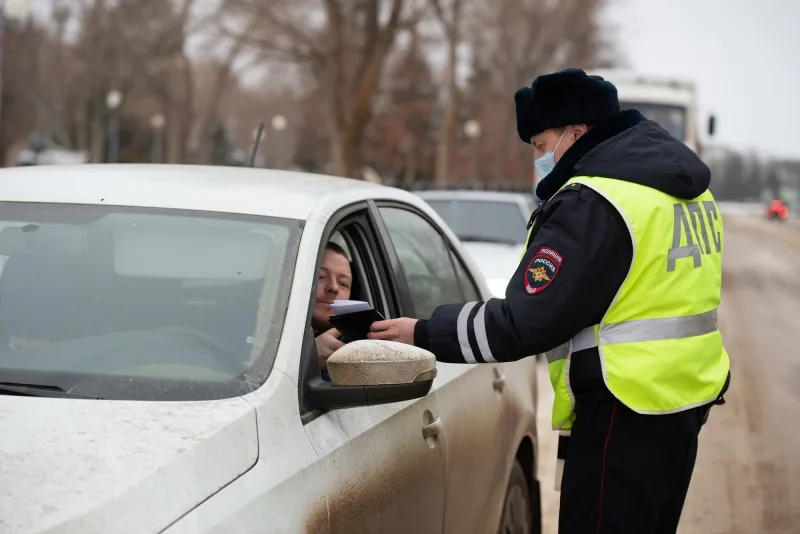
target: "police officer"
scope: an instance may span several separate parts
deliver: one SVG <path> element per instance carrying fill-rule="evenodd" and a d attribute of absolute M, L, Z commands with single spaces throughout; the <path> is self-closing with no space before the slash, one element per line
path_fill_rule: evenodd
<path fill-rule="evenodd" d="M 723 236 L 722 218 L 710 191 L 710 170 L 688 147 L 634 109 L 621 111 L 615 86 L 610 82 L 575 69 L 540 76 L 515 94 L 518 133 L 522 141 L 532 145 L 540 181 L 536 194 L 543 202 L 532 215 L 526 249 L 503 299 L 439 306 L 427 321 L 404 318 L 373 323 L 370 337 L 413 344 L 432 351 L 439 361 L 451 363 L 488 363 L 514 361 L 533 354 L 545 353 L 555 395 L 551 426 L 569 439 L 562 449 L 565 455 L 559 523 L 559 533 L 675 533 L 696 459 L 699 432 L 713 403 L 720 403 L 729 382 L 729 360 L 717 327 L 717 309 L 720 301 Z"/>

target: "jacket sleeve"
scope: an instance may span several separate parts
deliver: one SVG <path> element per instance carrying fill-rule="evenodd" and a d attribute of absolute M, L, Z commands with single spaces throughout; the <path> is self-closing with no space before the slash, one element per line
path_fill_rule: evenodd
<path fill-rule="evenodd" d="M 543 221 L 507 287 L 505 300 L 493 298 L 487 301 L 439 306 L 428 321 L 419 321 L 415 329 L 415 344 L 434 353 L 439 361 L 451 363 L 469 363 L 514 361 L 550 350 L 568 341 L 582 329 L 597 323 L 608 308 L 629 271 L 633 253 L 630 235 L 621 217 L 607 201 L 589 188 L 578 186 L 559 193 L 541 214 Z"/>

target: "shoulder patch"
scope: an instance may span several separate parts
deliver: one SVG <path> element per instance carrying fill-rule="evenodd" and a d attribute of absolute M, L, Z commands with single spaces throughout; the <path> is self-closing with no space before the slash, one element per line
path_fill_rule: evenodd
<path fill-rule="evenodd" d="M 526 268 L 524 275 L 524 283 L 525 289 L 528 294 L 535 294 L 540 292 L 547 288 L 553 281 L 557 275 L 563 262 L 563 256 L 553 249 L 546 247 L 540 247 Z"/>

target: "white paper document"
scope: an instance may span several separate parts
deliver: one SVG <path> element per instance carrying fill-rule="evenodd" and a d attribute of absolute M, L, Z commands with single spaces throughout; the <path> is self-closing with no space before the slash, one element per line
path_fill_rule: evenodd
<path fill-rule="evenodd" d="M 363 311 L 372 309 L 372 306 L 368 302 L 352 300 L 334 300 L 331 306 L 332 311 L 337 315 L 341 315 Z"/>

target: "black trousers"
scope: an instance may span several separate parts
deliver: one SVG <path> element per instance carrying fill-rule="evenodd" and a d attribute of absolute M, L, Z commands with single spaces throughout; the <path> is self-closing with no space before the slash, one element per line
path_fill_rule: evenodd
<path fill-rule="evenodd" d="M 576 417 L 567 446 L 560 501 L 559 534 L 674 534 L 677 529 L 696 459 L 699 433 L 710 408 L 706 406 L 671 415 L 640 415 L 627 408 L 612 397 L 577 399 Z"/>

